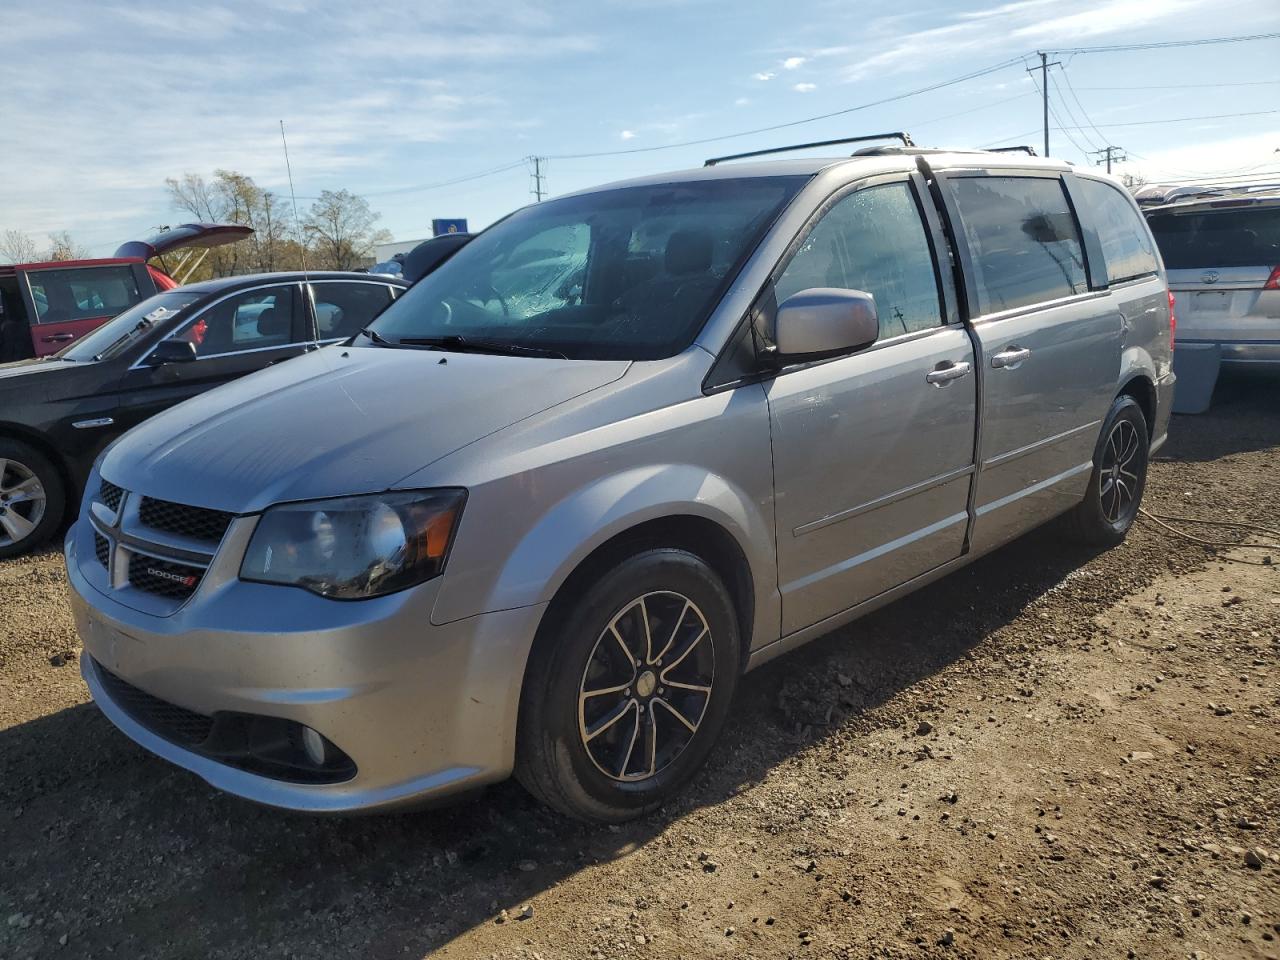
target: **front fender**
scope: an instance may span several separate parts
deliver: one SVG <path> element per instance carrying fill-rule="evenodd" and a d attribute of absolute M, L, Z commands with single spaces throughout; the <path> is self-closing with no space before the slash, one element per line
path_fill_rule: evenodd
<path fill-rule="evenodd" d="M 511 554 L 488 601 L 490 610 L 550 601 L 569 576 L 592 552 L 617 536 L 648 521 L 685 516 L 697 517 L 715 523 L 731 535 L 749 562 L 756 591 L 757 626 L 769 623 L 770 589 L 776 598 L 776 574 L 771 521 L 760 506 L 725 478 L 688 464 L 664 464 L 631 470 L 597 480 L 556 505 L 528 533 Z"/>
<path fill-rule="evenodd" d="M 451 583 L 449 573 L 431 620 L 440 623 L 483 611 L 511 609 L 550 601 L 571 574 L 595 550 L 612 539 L 648 521 L 691 516 L 716 523 L 737 542 L 750 567 L 754 589 L 755 618 L 751 647 L 776 639 L 780 621 L 771 501 L 760 502 L 722 476 L 689 464 L 659 464 L 633 468 L 596 479 L 565 496 L 547 510 L 515 541 L 489 582 L 481 584 L 469 576 Z M 769 471 L 767 460 L 760 467 Z"/>

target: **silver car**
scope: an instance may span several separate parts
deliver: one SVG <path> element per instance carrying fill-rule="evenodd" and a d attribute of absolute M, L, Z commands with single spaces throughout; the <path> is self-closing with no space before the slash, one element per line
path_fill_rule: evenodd
<path fill-rule="evenodd" d="M 1179 343 L 1195 348 L 1206 346 L 1215 349 L 1222 364 L 1230 368 L 1267 368 L 1280 371 L 1280 186 L 1265 190 L 1235 190 L 1208 197 L 1176 200 L 1144 210 L 1168 268 L 1169 284 L 1177 299 Z"/>
<path fill-rule="evenodd" d="M 349 341 L 272 368 L 168 411 L 126 435 L 101 457 L 65 549 L 85 678 L 99 707 L 128 737 L 222 789 L 268 805 L 313 812 L 385 809 L 516 777 L 539 799 L 577 818 L 616 822 L 653 809 L 688 781 L 712 751 L 742 673 L 918 588 L 1056 516 L 1092 543 L 1119 543 L 1139 510 L 1149 452 L 1165 440 L 1172 388 L 1169 296 L 1161 264 L 1138 208 L 1115 180 L 1055 162 L 997 154 L 871 148 L 851 157 L 724 164 L 621 183 L 529 206 L 475 237 Z"/>

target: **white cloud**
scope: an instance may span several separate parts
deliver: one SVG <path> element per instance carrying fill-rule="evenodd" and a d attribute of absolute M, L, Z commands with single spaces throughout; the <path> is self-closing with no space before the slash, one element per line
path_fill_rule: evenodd
<path fill-rule="evenodd" d="M 625 129 L 620 132 L 620 138 L 625 141 L 634 139 L 637 135 L 633 130 Z"/>
<path fill-rule="evenodd" d="M 1280 143 L 1280 129 L 1269 132 L 1219 139 L 1203 139 L 1189 145 L 1145 151 L 1143 158 L 1130 160 L 1121 167 L 1124 172 L 1139 173 L 1152 182 L 1173 182 L 1188 176 L 1247 176 L 1274 181 L 1280 168 L 1280 153 L 1275 152 Z"/>
<path fill-rule="evenodd" d="M 739 97 L 734 101 L 734 105 L 740 107 L 746 106 L 752 103 L 751 98 L 745 97 Z"/>
<path fill-rule="evenodd" d="M 760 72 L 753 74 L 753 79 L 760 81 L 768 81 L 775 78 L 776 74 L 772 72 Z"/>
<path fill-rule="evenodd" d="M 1033 43 L 1069 35 L 1075 42 L 1081 39 L 1145 26 L 1168 18 L 1175 14 L 1202 4 L 1202 0 L 1163 0 L 1159 3 L 1151 3 L 1144 0 L 1112 0 L 1096 5 L 1091 9 L 1046 19 L 1014 30 L 1010 36 Z"/>
<path fill-rule="evenodd" d="M 795 92 L 803 93 L 807 93 L 817 89 L 816 84 L 805 82 L 794 84 L 792 88 Z"/>
<path fill-rule="evenodd" d="M 174 218 L 163 180 L 192 171 L 208 177 L 219 167 L 243 172 L 270 190 L 286 187 L 278 121 L 285 119 L 298 190 L 309 195 L 322 188 L 385 189 L 434 178 L 403 164 L 407 149 L 461 141 L 479 130 L 511 130 L 540 122 L 534 109 L 518 112 L 507 103 L 516 70 L 540 70 L 545 62 L 567 65 L 598 48 L 598 38 L 561 21 L 542 4 L 485 0 L 427 6 L 398 21 L 390 43 L 385 23 L 352 5 L 311 7 L 284 0 L 214 0 L 199 9 L 178 7 L 161 18 L 145 16 L 128 4 L 86 4 L 81 0 L 10 0 L 0 32 L 0 90 L 6 91 L 5 150 L 0 151 L 0 184 L 6 184 L 2 225 L 38 235 L 67 228 L 83 242 L 109 249 L 129 235 Z M 52 132 L 93 130 L 91 153 L 48 150 Z M 417 163 L 432 162 L 423 150 Z"/>
<path fill-rule="evenodd" d="M 792 56 L 782 61 L 783 68 L 787 70 L 794 70 L 798 68 L 808 61 L 808 58 L 803 56 Z"/>

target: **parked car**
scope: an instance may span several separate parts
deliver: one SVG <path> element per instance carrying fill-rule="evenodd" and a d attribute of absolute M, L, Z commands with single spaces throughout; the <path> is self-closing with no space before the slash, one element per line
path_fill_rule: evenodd
<path fill-rule="evenodd" d="M 194 284 L 161 292 L 134 306 L 55 356 L 0 365 L 0 558 L 17 555 L 38 546 L 65 522 L 68 504 L 77 504 L 94 458 L 116 437 L 154 414 L 223 383 L 359 331 L 407 284 L 385 278 L 339 273 L 311 274 L 309 289 L 302 273 L 243 276 Z"/>
<path fill-rule="evenodd" d="M 1060 515 L 1074 535 L 1101 546 L 1119 543 L 1137 515 L 1150 452 L 1164 442 L 1170 412 L 1172 319 L 1164 274 L 1141 212 L 1116 180 L 1058 162 L 1004 154 L 872 149 L 846 159 L 764 161 L 660 175 L 557 198 L 522 209 L 472 239 L 353 338 L 166 411 L 125 436 L 99 460 L 65 549 L 85 680 L 106 717 L 141 745 L 229 792 L 274 806 L 312 812 L 387 809 L 516 776 L 537 798 L 576 818 L 616 822 L 653 809 L 689 781 L 714 747 L 742 673 L 895 599 Z"/>
<path fill-rule="evenodd" d="M 178 282 L 165 271 L 148 263 L 183 250 L 206 249 L 237 241 L 254 232 L 247 226 L 221 224 L 186 224 L 162 231 L 145 241 L 130 241 L 119 248 L 113 258 L 0 265 L 0 363 L 53 354 L 156 292 L 173 288 Z"/>
<path fill-rule="evenodd" d="M 1178 343 L 1188 346 L 1211 345 L 1217 348 L 1221 363 L 1229 367 L 1280 370 L 1280 187 L 1262 193 L 1234 191 L 1206 198 L 1183 199 L 1144 210 L 1167 267 L 1170 286 L 1178 301 Z"/>

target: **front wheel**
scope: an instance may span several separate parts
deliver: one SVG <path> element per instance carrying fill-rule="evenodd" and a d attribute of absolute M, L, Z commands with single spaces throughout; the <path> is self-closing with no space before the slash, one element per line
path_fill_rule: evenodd
<path fill-rule="evenodd" d="M 588 821 L 620 822 L 650 811 L 687 784 L 701 766 L 722 729 L 739 676 L 741 660 L 739 627 L 732 602 L 720 578 L 702 559 L 682 549 L 658 548 L 636 553 L 606 573 L 544 629 L 532 653 L 522 697 L 516 768 L 517 779 L 539 800 L 569 816 Z"/>
<path fill-rule="evenodd" d="M 1149 438 L 1146 421 L 1138 402 L 1124 394 L 1115 400 L 1104 423 L 1095 452 L 1088 490 L 1084 499 L 1066 518 L 1068 529 L 1077 540 L 1091 545 L 1108 547 L 1121 543 L 1137 516 L 1140 508 L 1148 468 Z"/>

